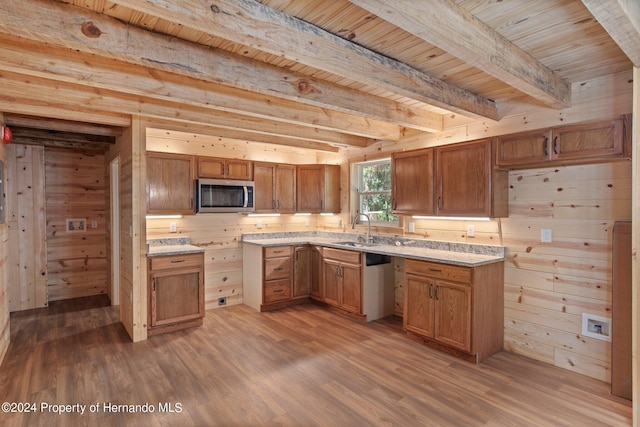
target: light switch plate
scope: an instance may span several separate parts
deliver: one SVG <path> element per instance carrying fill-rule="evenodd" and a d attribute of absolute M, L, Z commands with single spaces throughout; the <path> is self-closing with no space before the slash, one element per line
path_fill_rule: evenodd
<path fill-rule="evenodd" d="M 547 243 L 551 243 L 552 241 L 552 230 L 550 229 L 541 229 L 541 242 Z"/>

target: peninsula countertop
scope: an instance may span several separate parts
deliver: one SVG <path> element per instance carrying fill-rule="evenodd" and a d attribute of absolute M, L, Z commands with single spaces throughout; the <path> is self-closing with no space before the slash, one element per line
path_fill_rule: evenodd
<path fill-rule="evenodd" d="M 374 243 L 366 243 L 366 235 L 357 234 L 322 232 L 311 231 L 313 232 L 289 232 L 244 234 L 242 240 L 244 244 L 252 244 L 262 246 L 299 245 L 309 244 L 377 254 L 471 267 L 504 261 L 505 248 L 501 246 L 472 244 L 453 242 L 446 242 L 381 235 L 374 235 Z"/>
<path fill-rule="evenodd" d="M 178 255 L 194 253 L 201 253 L 205 251 L 205 249 L 198 246 L 192 245 L 188 237 L 180 237 L 178 238 L 169 238 L 149 239 L 147 242 L 147 257 Z"/>

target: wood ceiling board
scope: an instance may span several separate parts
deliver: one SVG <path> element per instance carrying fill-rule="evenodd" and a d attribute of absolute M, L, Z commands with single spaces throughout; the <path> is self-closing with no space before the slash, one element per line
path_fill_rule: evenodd
<path fill-rule="evenodd" d="M 636 67 L 640 67 L 640 3 L 636 0 L 582 0 L 583 3 L 600 23 L 616 43 L 623 51 Z"/>

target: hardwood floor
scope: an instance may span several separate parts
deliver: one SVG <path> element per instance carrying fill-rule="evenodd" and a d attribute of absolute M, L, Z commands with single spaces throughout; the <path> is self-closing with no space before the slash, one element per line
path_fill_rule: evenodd
<path fill-rule="evenodd" d="M 257 313 L 243 305 L 207 311 L 203 327 L 155 336 L 144 342 L 132 344 L 118 320 L 118 307 L 103 306 L 98 297 L 51 304 L 49 308 L 16 313 L 11 318 L 11 346 L 0 368 L 0 395 L 3 402 L 36 403 L 37 413 L 0 413 L 1 426 L 145 425 L 200 426 L 631 426 L 631 402 L 611 396 L 608 384 L 503 351 L 477 366 L 439 353 L 403 336 L 400 318 L 389 318 L 364 325 L 313 305 L 304 305 L 269 313 Z M 56 414 L 42 411 L 44 405 L 86 405 L 85 413 Z M 155 411 L 132 413 L 124 410 L 146 408 L 114 405 L 145 405 Z M 97 412 L 89 412 L 97 404 Z"/>

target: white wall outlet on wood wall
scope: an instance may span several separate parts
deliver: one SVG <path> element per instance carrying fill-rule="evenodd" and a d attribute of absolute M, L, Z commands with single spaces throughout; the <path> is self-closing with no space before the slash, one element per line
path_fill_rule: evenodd
<path fill-rule="evenodd" d="M 467 227 L 467 237 L 475 237 L 475 228 L 473 224 L 468 224 Z"/>
<path fill-rule="evenodd" d="M 552 241 L 552 230 L 550 229 L 541 229 L 541 242 L 547 243 L 551 243 Z"/>
<path fill-rule="evenodd" d="M 177 231 L 177 227 L 176 222 L 170 222 L 169 226 L 170 230 L 170 233 L 176 233 Z"/>

